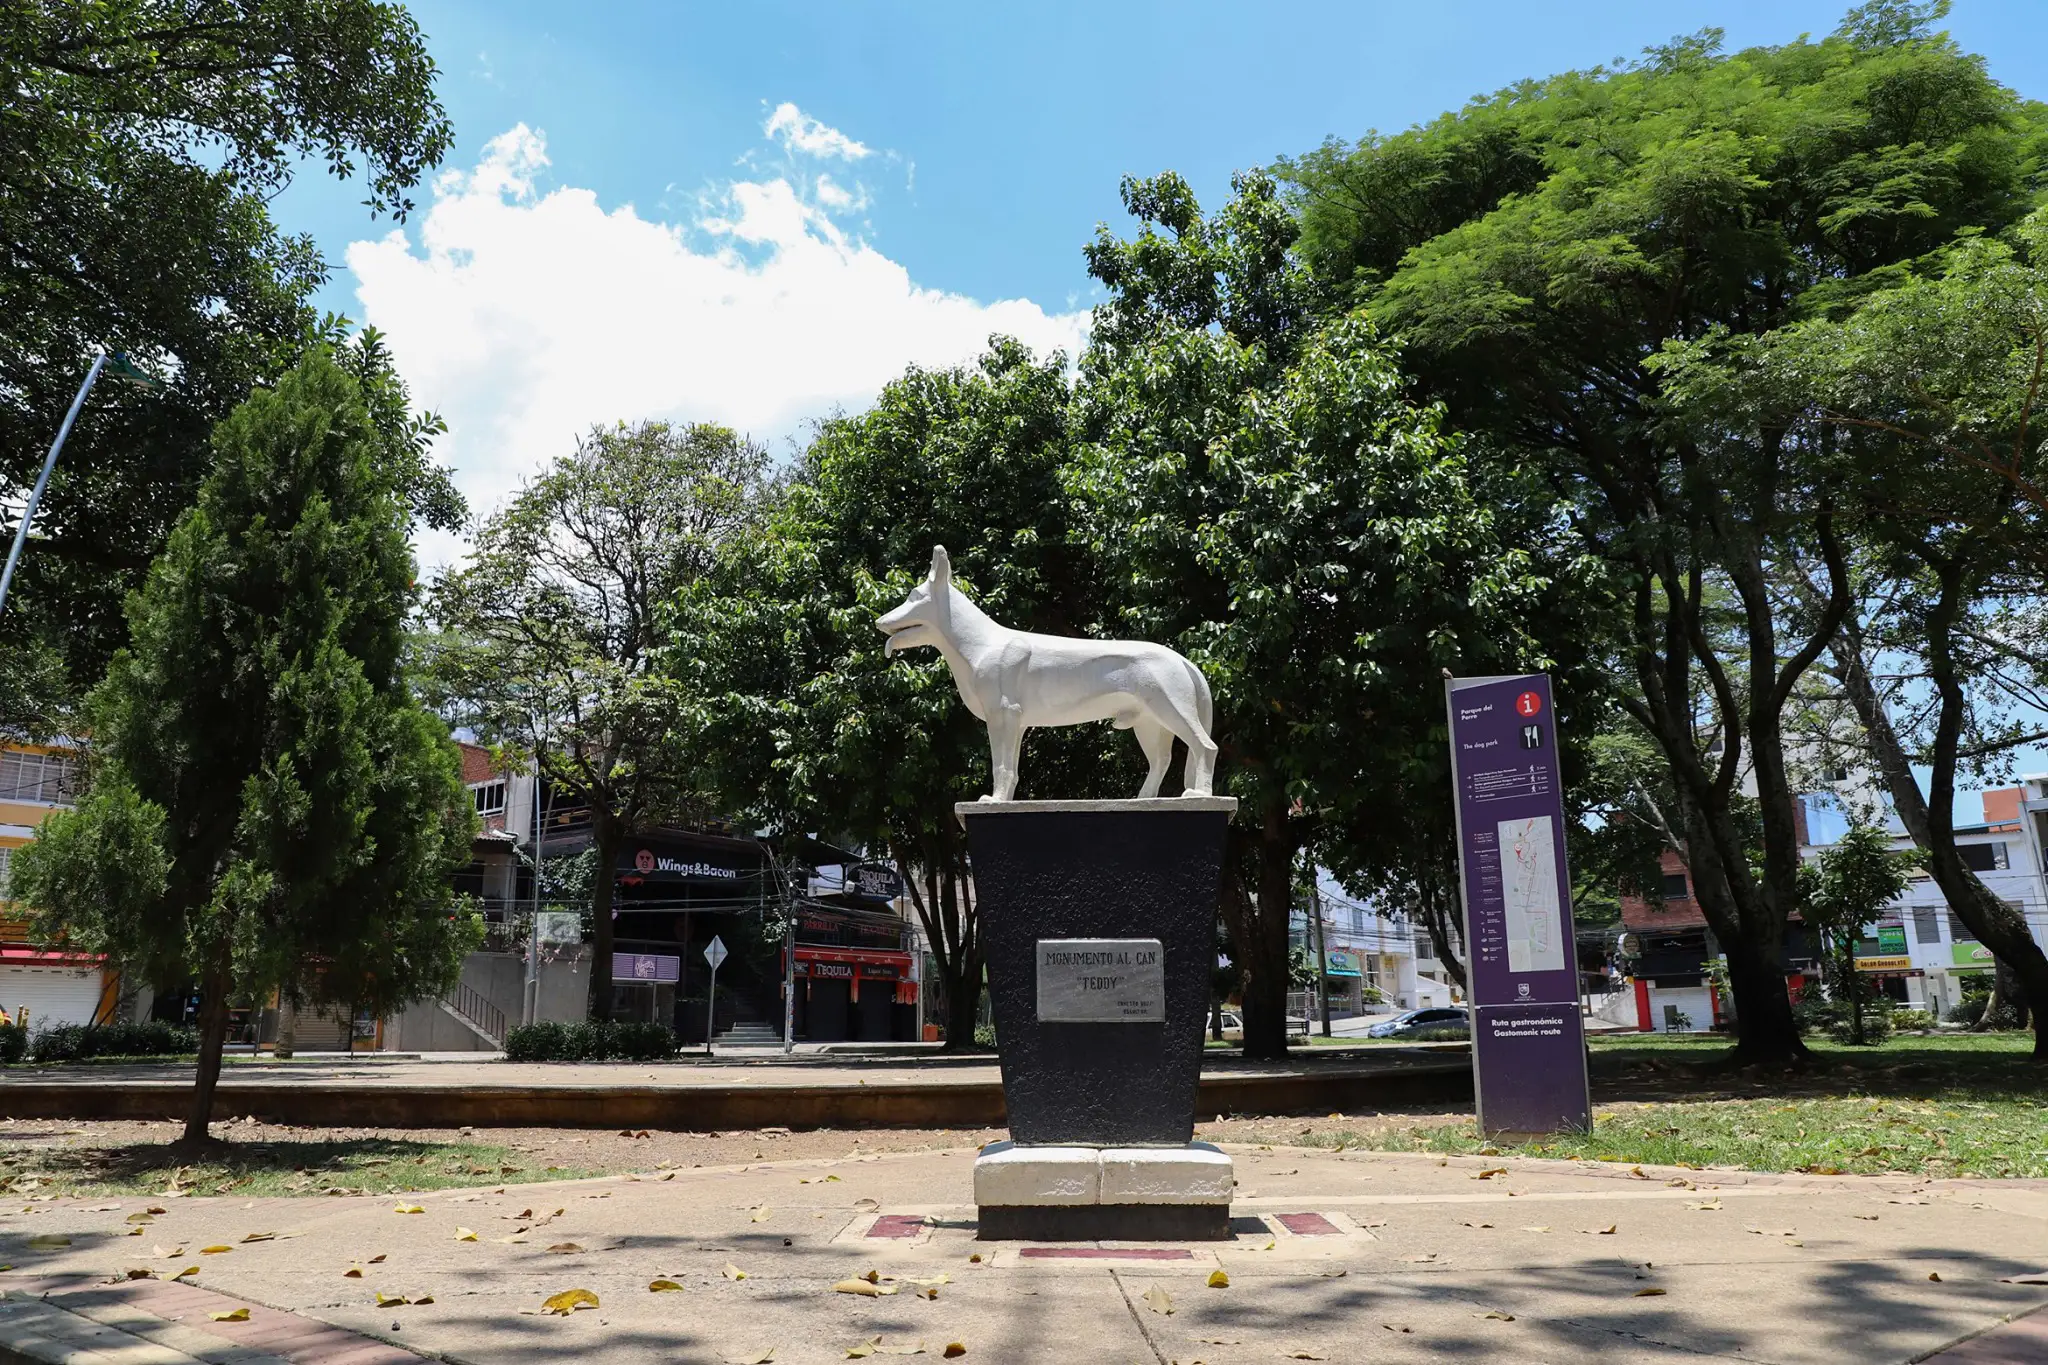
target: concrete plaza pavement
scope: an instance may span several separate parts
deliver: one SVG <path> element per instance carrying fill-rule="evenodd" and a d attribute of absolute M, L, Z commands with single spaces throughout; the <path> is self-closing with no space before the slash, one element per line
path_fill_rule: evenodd
<path fill-rule="evenodd" d="M 1965 1362 L 2048 1360 L 2048 1207 L 2048 1183 L 1769 1175 L 1516 1159 L 1239 1147 L 1233 1241 L 1150 1245 L 983 1243 L 974 1240 L 970 1148 L 938 1152 L 753 1164 L 571 1182 L 375 1197 L 62 1199 L 0 1205 L 0 1360 L 396 1365 L 411 1354 L 481 1365 L 557 1362 L 836 1361 L 879 1336 L 882 1355 L 921 1344 L 930 1357 L 959 1342 L 966 1361 L 1227 1364 L 1266 1360 L 1544 1362 Z M 599 1304 L 563 1317 L 540 1312 L 548 1296 L 580 1287 Z M 876 1297 L 837 1292 L 834 1284 L 873 1272 Z M 132 1267 L 168 1275 L 197 1264 L 194 1280 L 125 1279 Z M 212 1319 L 247 1304 L 248 1323 Z M 433 1302 L 378 1305 L 377 1294 Z"/>

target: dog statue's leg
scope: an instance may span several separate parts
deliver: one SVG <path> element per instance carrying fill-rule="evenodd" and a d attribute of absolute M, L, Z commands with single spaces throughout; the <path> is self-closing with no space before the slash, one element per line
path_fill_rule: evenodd
<path fill-rule="evenodd" d="M 1174 739 L 1172 731 L 1149 716 L 1140 716 L 1131 727 L 1147 759 L 1149 767 L 1147 776 L 1138 794 L 1141 799 L 1157 796 L 1172 758 Z"/>
<path fill-rule="evenodd" d="M 983 800 L 1006 801 L 1014 800 L 1023 732 L 1020 707 L 999 701 L 991 710 L 987 719 L 990 739 L 993 793 Z"/>

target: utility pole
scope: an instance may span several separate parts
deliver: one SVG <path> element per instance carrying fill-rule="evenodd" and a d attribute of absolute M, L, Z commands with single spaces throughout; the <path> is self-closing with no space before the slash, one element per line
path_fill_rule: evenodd
<path fill-rule="evenodd" d="M 535 826 L 533 890 L 533 911 L 530 922 L 525 989 L 523 995 L 527 1023 L 538 1023 L 539 961 L 539 924 L 542 902 L 542 880 L 546 823 L 543 801 L 544 781 L 536 767 L 533 802 Z"/>
<path fill-rule="evenodd" d="M 1317 986 L 1322 1036 L 1331 1038 L 1332 1034 L 1328 988 L 1328 959 L 1317 868 L 1313 856 L 1309 857 L 1310 905 L 1319 967 Z"/>
<path fill-rule="evenodd" d="M 115 378 L 138 387 L 148 388 L 161 387 L 161 382 L 135 368 L 124 353 L 109 354 L 102 350 L 97 354 L 58 431 L 27 501 L 0 579 L 0 611 L 4 607 L 31 524 L 56 462 L 92 388 L 103 372 L 111 368 Z"/>

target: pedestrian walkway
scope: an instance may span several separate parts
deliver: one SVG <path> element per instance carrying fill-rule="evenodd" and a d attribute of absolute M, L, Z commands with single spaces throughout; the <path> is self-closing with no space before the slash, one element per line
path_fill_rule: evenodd
<path fill-rule="evenodd" d="M 975 1239 L 970 1150 L 670 1171 L 579 1182 L 368 1198 L 35 1200 L 0 1207 L 0 1336 L 17 1354 L 0 1360 L 398 1362 L 407 1350 L 482 1365 L 534 1362 L 839 1361 L 861 1347 L 1020 1365 L 1082 1362 L 1423 1361 L 1678 1364 L 1706 1357 L 1797 1365 L 1930 1360 L 1945 1365 L 2048 1359 L 2048 1183 L 1791 1176 L 1529 1160 L 1240 1147 L 1231 1240 L 1180 1245 L 982 1243 Z M 86 1355 L 51 1354 L 68 1321 Z M 222 1301 L 250 1307 L 248 1323 L 214 1320 Z"/>

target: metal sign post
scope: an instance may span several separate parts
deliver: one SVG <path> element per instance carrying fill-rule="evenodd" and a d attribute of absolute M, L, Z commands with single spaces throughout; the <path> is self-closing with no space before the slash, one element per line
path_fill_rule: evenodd
<path fill-rule="evenodd" d="M 712 1056 L 712 1039 L 715 1023 L 715 1005 L 716 979 L 718 968 L 728 953 L 720 937 L 714 936 L 703 952 L 711 968 L 710 984 L 707 994 L 707 1019 L 706 1056 Z"/>

